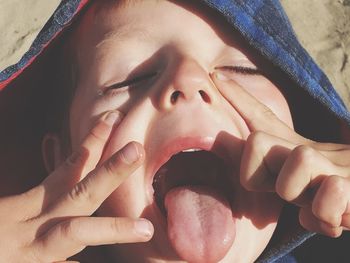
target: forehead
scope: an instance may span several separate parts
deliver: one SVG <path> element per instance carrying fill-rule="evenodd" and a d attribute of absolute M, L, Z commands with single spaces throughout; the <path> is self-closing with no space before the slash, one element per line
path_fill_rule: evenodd
<path fill-rule="evenodd" d="M 104 4 L 98 0 L 96 5 L 92 5 L 79 24 L 77 32 L 74 32 L 73 48 L 75 52 L 75 60 L 78 64 L 79 71 L 86 72 L 91 71 L 93 67 L 96 74 L 102 72 L 112 64 L 117 65 L 121 64 L 125 61 L 133 61 L 129 66 L 135 65 L 153 54 L 161 54 L 157 51 L 163 50 L 162 54 L 171 50 L 171 54 L 190 54 L 190 56 L 200 58 L 199 63 L 206 63 L 217 57 L 221 57 L 225 54 L 235 58 L 244 60 L 252 58 L 239 36 L 225 20 L 211 9 L 198 1 L 169 1 L 161 0 L 133 1 L 121 2 L 109 0 Z M 123 66 L 125 71 L 129 67 Z"/>
<path fill-rule="evenodd" d="M 223 18 L 204 4 L 199 1 L 181 1 L 149 0 L 145 1 L 137 0 L 125 0 L 121 1 L 115 0 L 101 0 L 95 2 L 88 12 L 84 19 L 85 28 L 89 30 L 90 37 L 94 34 L 96 38 L 110 38 L 110 36 L 116 36 L 122 40 L 133 36 L 140 37 L 144 36 L 151 31 L 162 31 L 173 32 L 177 34 L 185 34 L 191 29 L 196 29 L 191 32 L 194 35 L 199 35 L 205 30 L 209 32 L 208 28 L 210 27 L 213 35 L 218 36 L 224 41 L 232 44 L 234 34 L 233 30 Z M 235 43 L 237 41 L 235 34 Z M 151 36 L 156 38 L 156 35 Z"/>

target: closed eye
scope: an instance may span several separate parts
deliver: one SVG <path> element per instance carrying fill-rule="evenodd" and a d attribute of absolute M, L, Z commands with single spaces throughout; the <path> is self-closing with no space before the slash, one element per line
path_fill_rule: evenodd
<path fill-rule="evenodd" d="M 223 66 L 219 67 L 214 68 L 216 69 L 226 71 L 234 73 L 236 73 L 244 75 L 263 75 L 263 73 L 260 69 L 251 67 L 237 66 Z"/>
<path fill-rule="evenodd" d="M 142 75 L 136 76 L 126 80 L 112 85 L 108 87 L 104 90 L 104 94 L 111 90 L 119 89 L 125 87 L 134 85 L 147 80 L 155 76 L 156 76 L 157 72 L 150 72 L 152 73 L 147 73 Z"/>

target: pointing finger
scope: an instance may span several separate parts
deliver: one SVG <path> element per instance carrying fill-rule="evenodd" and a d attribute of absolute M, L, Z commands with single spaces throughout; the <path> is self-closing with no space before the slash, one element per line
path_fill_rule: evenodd
<path fill-rule="evenodd" d="M 89 158 L 82 172 L 82 177 L 85 177 L 88 173 L 94 169 L 100 160 L 105 145 L 109 138 L 111 133 L 114 126 L 118 125 L 122 118 L 122 113 L 118 111 L 111 111 L 104 115 L 100 123 L 93 128 L 84 140 L 81 147 L 89 150 Z"/>
<path fill-rule="evenodd" d="M 321 185 L 316 194 L 312 206 L 312 211 L 316 217 L 334 227 L 343 226 L 347 227 L 349 224 L 346 220 L 346 215 L 348 211 L 348 205 L 350 198 L 350 183 L 349 179 L 344 177 L 334 175 L 328 177 L 323 180 Z"/>
<path fill-rule="evenodd" d="M 102 153 L 112 131 L 114 126 L 120 122 L 122 117 L 120 112 L 112 111 L 107 113 L 101 118 L 97 122 L 86 137 L 79 148 L 68 157 L 65 162 L 61 165 L 48 177 L 44 181 L 40 186 L 44 190 L 42 194 L 45 195 L 45 205 L 49 204 L 52 200 L 56 200 L 60 195 L 70 189 L 78 182 L 85 177 L 87 173 L 94 169 L 100 160 Z"/>
<path fill-rule="evenodd" d="M 69 257 L 76 254 L 82 250 L 87 246 L 107 245 L 108 244 L 123 243 L 146 242 L 153 236 L 153 225 L 148 220 L 144 219 L 92 217 L 76 217 L 64 221 L 56 225 L 44 234 L 33 243 L 34 251 L 40 255 L 40 258 L 46 258 L 48 263 L 59 260 L 64 260 Z"/>
<path fill-rule="evenodd" d="M 312 212 L 311 207 L 303 207 L 300 209 L 299 216 L 299 221 L 302 226 L 306 229 L 312 232 L 315 232 L 323 234 L 333 238 L 338 237 L 342 234 L 343 228 L 338 226 L 339 227 L 334 227 L 318 219 Z"/>
<path fill-rule="evenodd" d="M 218 89 L 235 110 L 239 113 L 246 123 L 251 132 L 260 130 L 273 135 L 280 136 L 284 138 L 291 139 L 294 141 L 300 141 L 302 137 L 298 135 L 276 116 L 271 109 L 262 103 L 242 87 L 236 82 L 225 75 L 221 73 L 215 72 L 212 76 L 212 80 Z"/>
<path fill-rule="evenodd" d="M 241 160 L 240 177 L 241 184 L 247 189 L 251 191 L 261 191 L 274 192 L 276 180 L 281 168 L 291 151 L 295 146 L 294 144 L 275 136 L 260 131 L 258 132 L 254 132 L 249 135 L 245 144 Z"/>
<path fill-rule="evenodd" d="M 132 141 L 116 153 L 102 165 L 92 172 L 57 201 L 46 214 L 49 218 L 67 216 L 74 216 L 91 215 L 111 193 L 141 165 L 144 159 L 144 150 L 141 144 Z"/>

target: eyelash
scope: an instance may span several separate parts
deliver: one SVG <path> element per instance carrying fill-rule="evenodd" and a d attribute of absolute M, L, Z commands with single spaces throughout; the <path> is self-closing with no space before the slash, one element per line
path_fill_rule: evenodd
<path fill-rule="evenodd" d="M 244 75 L 261 75 L 263 74 L 260 69 L 256 68 L 249 67 L 237 66 L 223 66 L 222 67 L 218 67 L 214 68 L 217 69 L 234 73 L 236 73 Z"/>
<path fill-rule="evenodd" d="M 125 87 L 131 86 L 148 79 L 152 78 L 158 74 L 158 72 L 150 72 L 152 73 L 147 73 L 143 75 L 140 75 L 112 85 L 106 88 L 103 92 L 103 94 L 105 94 L 109 92 L 109 91 L 118 90 Z"/>
<path fill-rule="evenodd" d="M 153 72 L 138 76 L 137 76 L 131 79 L 128 79 L 124 81 L 114 84 L 113 85 L 106 88 L 103 92 L 103 94 L 105 94 L 109 92 L 109 91 L 118 90 L 125 87 L 134 85 L 145 80 L 152 78 L 158 74 L 158 72 Z M 216 67 L 215 70 L 221 70 L 244 75 L 262 75 L 262 73 L 259 69 L 255 68 L 246 67 L 240 66 L 223 66 L 221 67 Z"/>

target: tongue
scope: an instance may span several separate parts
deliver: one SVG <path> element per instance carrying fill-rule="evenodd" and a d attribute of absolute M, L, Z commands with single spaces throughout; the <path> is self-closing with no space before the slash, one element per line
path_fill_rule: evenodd
<path fill-rule="evenodd" d="M 168 230 L 168 237 L 174 248 L 180 257 L 184 260 L 193 263 L 201 262 L 202 263 L 210 263 L 217 262 L 225 256 L 230 248 L 235 238 L 235 225 L 229 203 L 221 194 L 214 190 L 204 186 L 184 186 L 175 188 L 168 192 L 165 198 L 165 206 L 167 210 Z"/>

